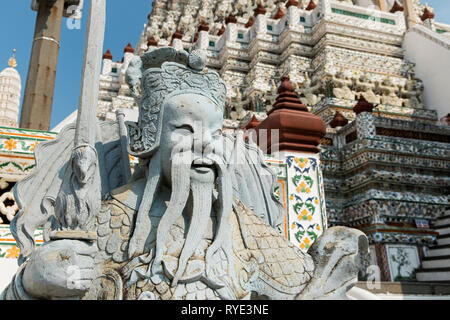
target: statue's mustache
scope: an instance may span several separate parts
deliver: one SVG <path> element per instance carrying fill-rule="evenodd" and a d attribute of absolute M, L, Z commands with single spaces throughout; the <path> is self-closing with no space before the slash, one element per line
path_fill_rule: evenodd
<path fill-rule="evenodd" d="M 213 170 L 214 174 L 214 175 L 217 179 L 219 172 L 221 164 L 222 166 L 223 164 L 223 160 L 222 162 L 218 159 L 214 159 L 214 157 L 207 157 L 203 158 L 198 158 L 193 160 L 191 164 L 191 169 L 207 170 L 209 169 Z"/>

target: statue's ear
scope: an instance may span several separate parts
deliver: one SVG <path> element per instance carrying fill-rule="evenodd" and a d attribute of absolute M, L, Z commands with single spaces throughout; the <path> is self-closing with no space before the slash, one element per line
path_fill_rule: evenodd
<path fill-rule="evenodd" d="M 160 132 L 156 126 L 154 130 L 150 130 L 148 126 L 143 128 L 141 128 L 137 122 L 127 121 L 125 123 L 127 129 L 128 143 L 128 152 L 133 156 L 140 158 L 148 158 L 152 156 L 157 150 L 159 145 L 159 140 Z"/>
<path fill-rule="evenodd" d="M 125 75 L 125 80 L 129 87 L 134 98 L 138 98 L 140 95 L 140 84 L 142 77 L 143 73 L 142 68 L 143 64 L 141 59 L 138 55 L 131 60 Z"/>
<path fill-rule="evenodd" d="M 128 145 L 128 151 L 131 155 L 135 155 L 137 150 L 141 149 L 139 143 L 141 143 L 142 138 L 141 129 L 138 124 L 137 122 L 127 121 L 125 121 L 125 125 L 127 129 Z"/>

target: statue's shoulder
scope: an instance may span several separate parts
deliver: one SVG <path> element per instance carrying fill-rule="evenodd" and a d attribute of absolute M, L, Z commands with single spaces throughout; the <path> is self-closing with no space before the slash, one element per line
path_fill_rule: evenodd
<path fill-rule="evenodd" d="M 299 292 L 307 283 L 311 278 L 310 274 L 314 271 L 314 264 L 311 256 L 303 252 L 293 244 L 282 236 L 276 229 L 272 227 L 239 200 L 235 199 L 233 206 L 235 215 L 239 224 L 239 229 L 245 246 L 253 257 L 257 259 L 259 267 L 259 277 L 276 289 L 280 292 L 289 293 Z"/>
<path fill-rule="evenodd" d="M 145 177 L 144 178 L 129 183 L 110 192 L 112 198 L 122 204 L 128 208 L 132 210 L 137 211 L 142 199 L 143 194 L 145 189 L 146 181 Z"/>

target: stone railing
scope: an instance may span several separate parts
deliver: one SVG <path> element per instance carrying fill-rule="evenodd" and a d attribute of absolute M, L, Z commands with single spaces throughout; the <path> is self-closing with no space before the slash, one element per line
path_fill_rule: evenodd
<path fill-rule="evenodd" d="M 405 29 L 405 22 L 403 12 L 399 12 L 395 14 L 374 9 L 375 8 L 366 8 L 359 6 L 351 5 L 336 1 L 329 1 L 330 3 L 329 10 L 331 11 L 326 13 L 327 19 L 333 21 L 347 24 L 348 23 L 354 26 L 371 29 L 375 29 L 379 31 L 387 32 L 402 33 Z"/>

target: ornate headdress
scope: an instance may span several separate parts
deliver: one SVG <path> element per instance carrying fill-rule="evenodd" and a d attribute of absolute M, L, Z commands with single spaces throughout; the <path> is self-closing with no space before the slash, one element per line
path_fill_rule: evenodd
<path fill-rule="evenodd" d="M 162 47 L 150 51 L 139 57 L 135 57 L 131 62 L 126 74 L 126 80 L 135 96 L 139 96 L 139 84 L 142 94 L 139 103 L 139 118 L 138 123 L 132 122 L 126 122 L 129 139 L 129 151 L 133 156 L 144 158 L 151 156 L 159 147 L 163 113 L 163 106 L 165 99 L 179 94 L 190 93 L 200 94 L 209 98 L 213 101 L 223 110 L 226 97 L 226 88 L 225 84 L 216 72 L 203 72 L 206 62 L 206 57 L 202 52 L 196 51 L 189 53 L 183 50 L 178 51 L 171 47 Z"/>

